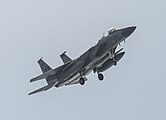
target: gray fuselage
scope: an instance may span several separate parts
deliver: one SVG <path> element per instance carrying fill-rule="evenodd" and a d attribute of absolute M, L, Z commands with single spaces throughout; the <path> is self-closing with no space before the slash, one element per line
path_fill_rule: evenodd
<path fill-rule="evenodd" d="M 88 74 L 93 70 L 93 68 L 98 66 L 102 64 L 106 61 L 112 57 L 109 55 L 110 51 L 114 49 L 114 48 L 128 37 L 135 29 L 135 27 L 129 27 L 127 28 L 117 30 L 114 32 L 105 37 L 102 37 L 95 46 L 91 47 L 89 50 L 84 53 L 79 57 L 77 59 L 73 60 L 75 62 L 70 62 L 72 63 L 68 65 L 68 67 L 63 74 L 62 79 L 61 77 L 58 81 L 57 87 L 69 84 L 69 83 L 73 83 L 79 80 L 79 78 Z M 77 64 L 78 62 L 83 64 Z M 80 62 L 83 61 L 85 62 Z"/>

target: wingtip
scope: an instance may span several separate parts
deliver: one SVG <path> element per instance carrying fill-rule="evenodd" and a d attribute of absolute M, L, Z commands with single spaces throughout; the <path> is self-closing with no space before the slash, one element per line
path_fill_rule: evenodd
<path fill-rule="evenodd" d="M 32 92 L 27 95 L 29 96 L 33 93 Z"/>
<path fill-rule="evenodd" d="M 33 82 L 33 78 L 32 80 L 31 78 L 30 83 Z"/>
<path fill-rule="evenodd" d="M 36 92 L 32 92 L 27 95 L 29 96 L 35 93 Z"/>
<path fill-rule="evenodd" d="M 35 80 L 37 79 L 33 78 L 29 80 L 31 81 L 29 82 L 32 82 L 37 81 Z"/>

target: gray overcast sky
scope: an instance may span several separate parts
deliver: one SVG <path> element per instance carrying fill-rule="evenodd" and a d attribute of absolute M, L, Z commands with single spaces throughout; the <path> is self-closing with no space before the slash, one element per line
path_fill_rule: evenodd
<path fill-rule="evenodd" d="M 0 62 L 1 83 L 0 92 L 0 120 L 47 120 L 93 120 L 123 120 L 166 120 L 166 93 L 166 79 L 165 75 L 166 59 L 165 37 L 166 17 L 166 2 L 163 0 L 127 0 L 123 1 L 117 0 L 58 0 L 6 0 L 0 2 L 0 53 L 1 57 Z M 59 66 L 62 62 L 58 56 L 66 50 L 68 55 L 74 59 L 84 52 L 98 41 L 104 31 L 108 28 L 113 26 L 119 28 L 137 24 L 137 30 L 128 38 L 126 43 L 122 45 L 126 53 L 116 67 L 113 67 L 104 73 L 106 79 L 102 82 L 98 81 L 96 74 L 89 74 L 88 80 L 84 86 L 77 85 L 59 88 L 60 89 L 53 88 L 46 92 L 30 96 L 27 94 L 36 89 L 45 85 L 45 80 L 31 84 L 29 82 L 30 78 L 35 77 L 41 73 L 36 61 L 43 56 L 46 61 L 53 67 Z"/>

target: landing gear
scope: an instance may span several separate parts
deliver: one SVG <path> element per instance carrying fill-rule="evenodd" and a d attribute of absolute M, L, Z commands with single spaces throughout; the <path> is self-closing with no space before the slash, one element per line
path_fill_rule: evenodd
<path fill-rule="evenodd" d="M 103 74 L 99 73 L 98 76 L 98 78 L 101 82 L 104 78 Z"/>
<path fill-rule="evenodd" d="M 117 61 L 114 61 L 114 66 L 118 65 L 117 64 Z"/>
<path fill-rule="evenodd" d="M 113 59 L 115 67 L 117 65 L 117 61 L 115 59 L 115 54 L 116 56 L 115 50 L 116 48 L 109 53 L 109 54 L 112 59 Z"/>
<path fill-rule="evenodd" d="M 93 67 L 93 71 L 94 73 L 97 72 L 98 76 L 98 78 L 101 82 L 104 78 L 103 74 L 99 73 L 98 69 L 97 68 L 96 66 L 94 69 Z"/>
<path fill-rule="evenodd" d="M 85 79 L 81 77 L 79 80 L 79 83 L 82 85 L 86 84 L 85 83 Z"/>
<path fill-rule="evenodd" d="M 118 65 L 117 64 L 117 62 L 114 57 L 114 55 L 112 58 L 114 62 L 114 66 Z"/>

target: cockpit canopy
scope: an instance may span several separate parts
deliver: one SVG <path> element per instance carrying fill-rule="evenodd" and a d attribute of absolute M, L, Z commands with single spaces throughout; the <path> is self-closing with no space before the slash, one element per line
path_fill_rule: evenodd
<path fill-rule="evenodd" d="M 116 28 L 112 27 L 113 28 L 109 28 L 107 31 L 103 33 L 103 37 L 105 37 L 111 34 L 117 30 Z"/>

